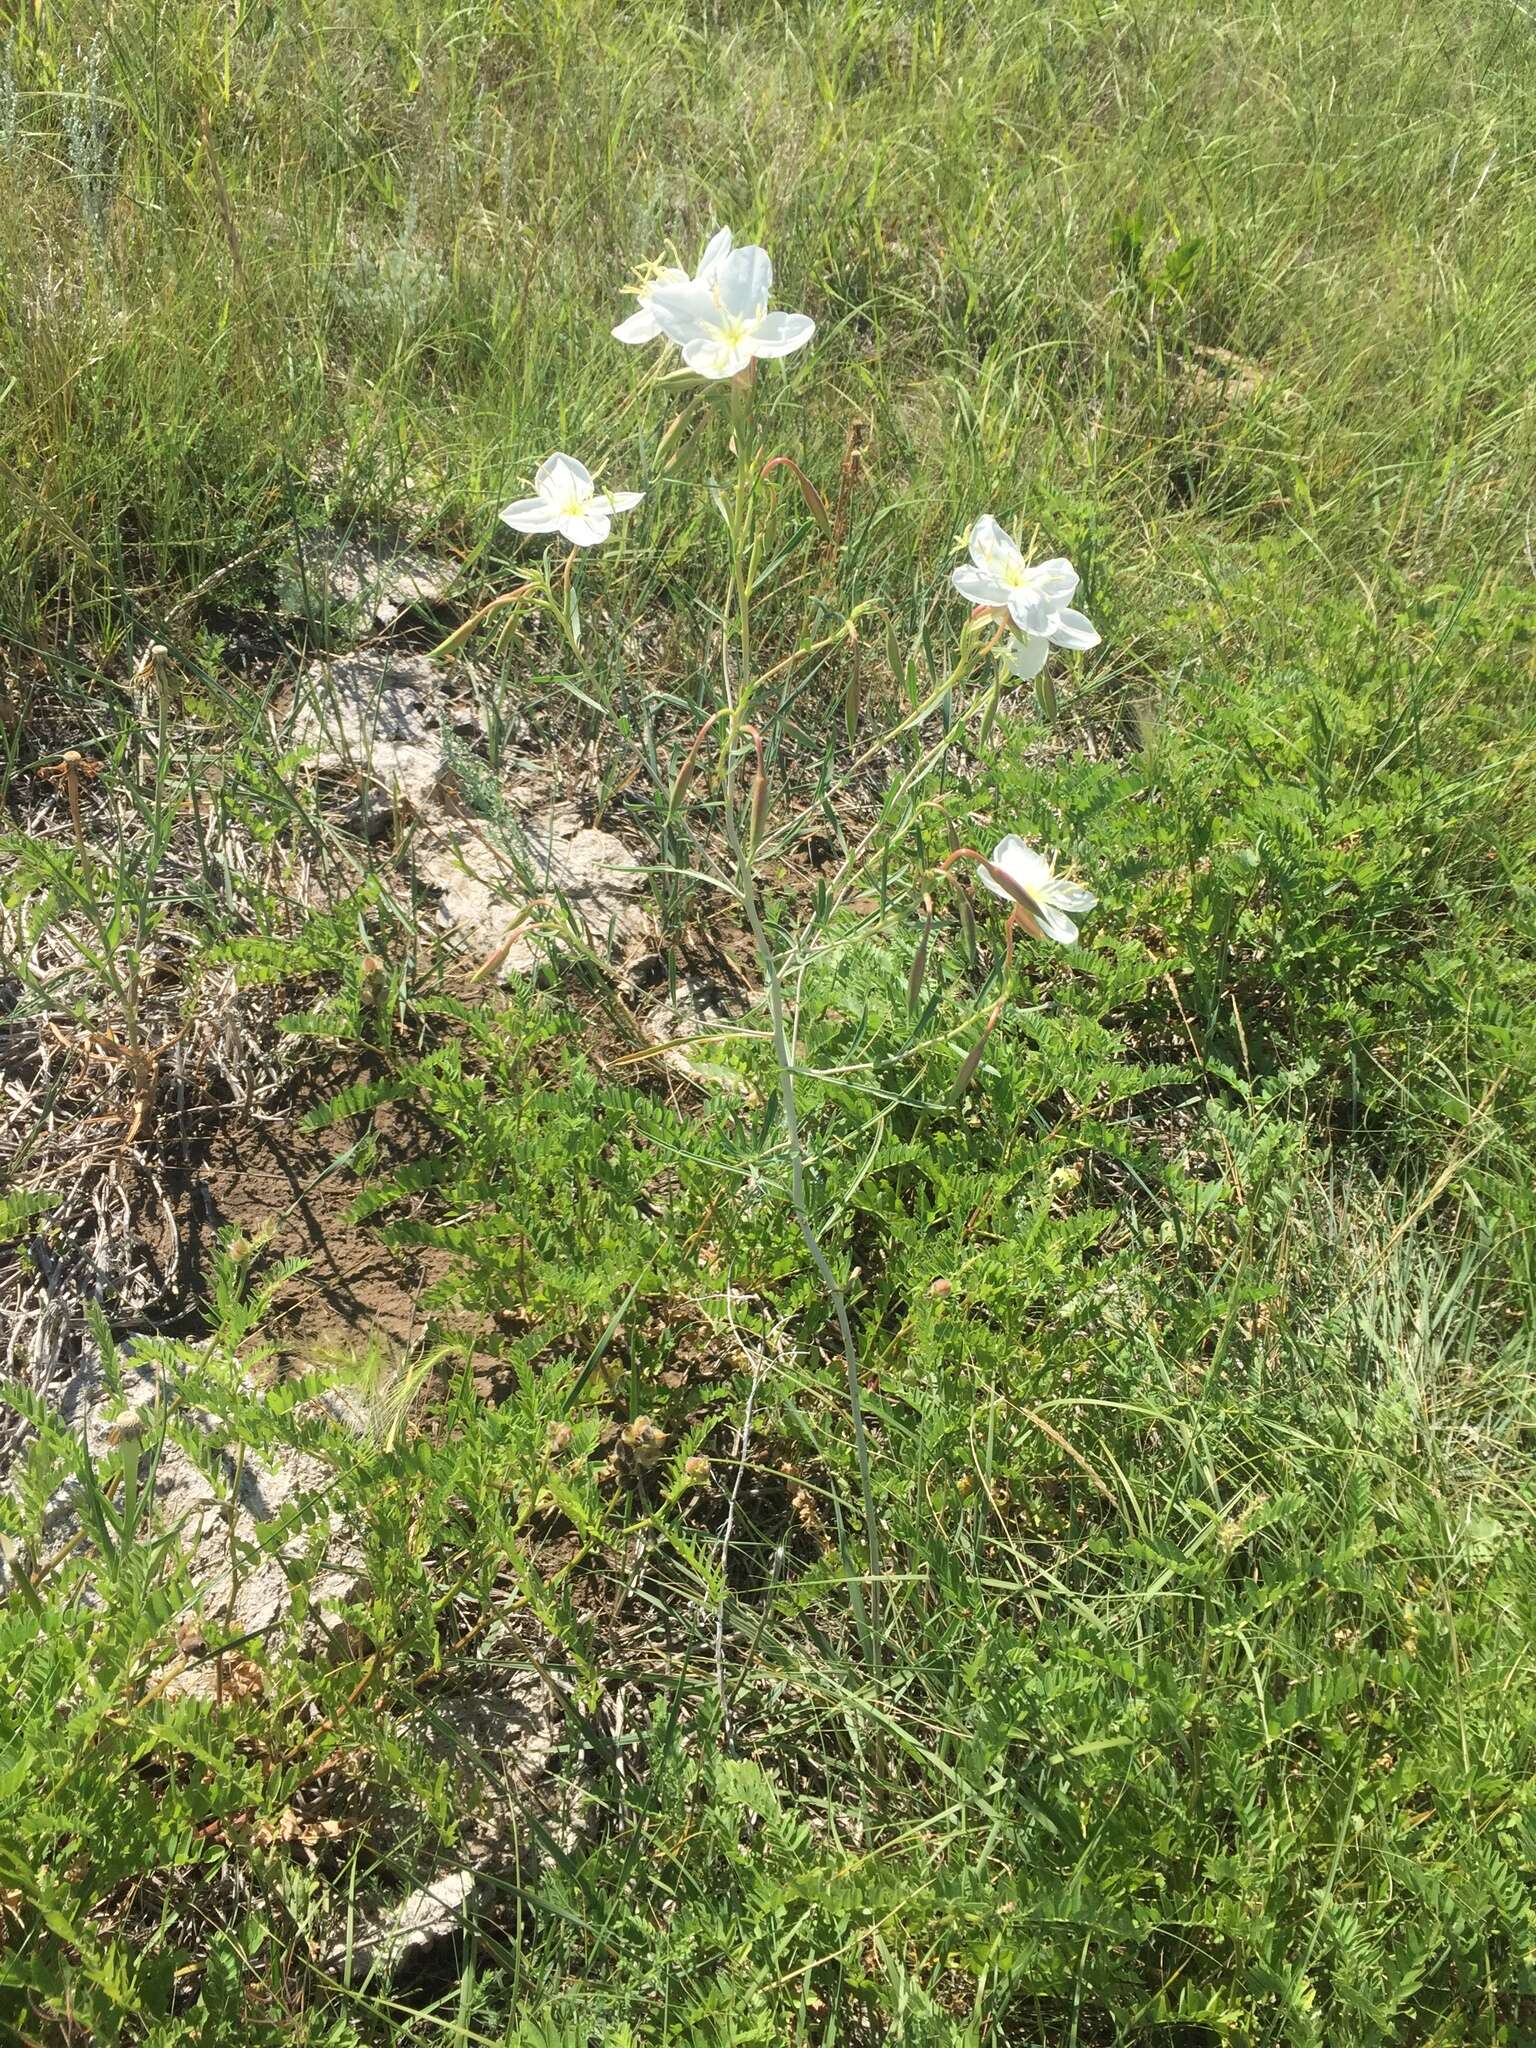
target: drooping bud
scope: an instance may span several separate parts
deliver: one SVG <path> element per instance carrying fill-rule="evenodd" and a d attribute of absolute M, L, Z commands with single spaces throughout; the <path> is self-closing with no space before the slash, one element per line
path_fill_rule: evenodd
<path fill-rule="evenodd" d="M 962 891 L 958 898 L 958 918 L 968 966 L 974 966 L 978 951 L 977 936 L 974 917 L 969 899 Z"/>
<path fill-rule="evenodd" d="M 795 476 L 808 511 L 825 537 L 831 540 L 834 536 L 833 523 L 824 498 L 795 460 L 785 455 L 778 455 L 769 459 L 762 469 L 762 476 L 765 480 L 777 467 L 787 467 Z"/>
<path fill-rule="evenodd" d="M 693 780 L 702 743 L 708 732 L 723 714 L 717 711 L 703 722 L 690 744 L 671 787 L 668 803 L 669 811 L 675 810 L 682 802 Z"/>
<path fill-rule="evenodd" d="M 905 654 L 901 646 L 894 619 L 888 618 L 886 624 L 886 656 L 893 683 L 904 688 L 907 664 Z"/>
<path fill-rule="evenodd" d="M 1000 1001 L 993 1009 L 979 1036 L 964 1058 L 957 1073 L 950 1097 L 951 1105 L 958 1105 L 966 1093 L 979 1067 L 989 1039 L 1001 1013 L 1002 1005 Z"/>
<path fill-rule="evenodd" d="M 993 681 L 984 709 L 982 722 L 977 742 L 977 753 L 984 752 L 990 738 L 1000 699 L 1002 683 L 1002 673 L 1000 669 Z"/>
<path fill-rule="evenodd" d="M 769 793 L 767 778 L 760 766 L 754 773 L 751 787 L 748 844 L 748 852 L 755 852 L 761 841 L 766 820 Z"/>
<path fill-rule="evenodd" d="M 512 591 L 502 594 L 488 602 L 429 652 L 427 659 L 446 660 L 458 652 L 482 623 L 495 611 L 514 604 L 531 592 L 532 586 L 524 583 Z"/>
<path fill-rule="evenodd" d="M 691 408 L 691 404 L 685 403 L 669 422 L 658 443 L 653 460 L 653 466 L 658 468 L 662 466 L 670 448 Z"/>

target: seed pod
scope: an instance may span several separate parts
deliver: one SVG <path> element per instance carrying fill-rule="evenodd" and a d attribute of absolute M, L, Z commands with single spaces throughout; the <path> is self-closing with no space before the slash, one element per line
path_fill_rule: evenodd
<path fill-rule="evenodd" d="M 893 682 L 899 685 L 904 682 L 906 670 L 906 658 L 901 646 L 894 619 L 888 619 L 886 625 L 886 656 Z"/>
<path fill-rule="evenodd" d="M 921 934 L 910 966 L 906 992 L 908 1013 L 915 1014 L 919 1006 L 928 959 L 933 919 L 933 909 L 931 900 L 924 898 L 925 918 Z"/>
<path fill-rule="evenodd" d="M 666 1453 L 668 1437 L 649 1416 L 641 1415 L 629 1423 L 621 1433 L 621 1440 L 637 1466 L 644 1468 L 656 1464 Z"/>
<path fill-rule="evenodd" d="M 86 851 L 81 808 L 80 781 L 83 758 L 78 750 L 71 749 L 64 754 L 63 761 L 67 801 L 76 845 L 83 859 Z"/>
<path fill-rule="evenodd" d="M 844 698 L 844 714 L 845 728 L 850 745 L 855 742 L 862 705 L 862 645 L 856 629 L 850 627 L 851 657 L 849 678 Z"/>

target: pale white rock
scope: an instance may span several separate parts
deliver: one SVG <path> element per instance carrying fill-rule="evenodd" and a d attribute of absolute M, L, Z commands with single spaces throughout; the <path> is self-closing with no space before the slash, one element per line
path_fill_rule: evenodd
<path fill-rule="evenodd" d="M 452 790 L 452 773 L 444 752 L 440 674 L 424 654 L 380 648 L 312 663 L 295 691 L 290 734 L 293 745 L 310 751 L 312 768 L 320 777 L 356 783 L 357 801 L 352 822 L 359 830 L 372 831 L 399 806 L 420 814 Z"/>
<path fill-rule="evenodd" d="M 330 1958 L 330 1966 L 355 1988 L 371 1980 L 389 1982 L 410 1976 L 435 1946 L 462 1933 L 479 1881 L 474 1871 L 462 1869 L 446 1871 L 388 1908 L 354 1926 L 349 1940 L 339 1945 Z"/>
<path fill-rule="evenodd" d="M 681 1078 L 698 1085 L 746 1094 L 746 1084 L 742 1076 L 719 1062 L 719 1050 L 733 1029 L 733 1015 L 725 993 L 718 984 L 698 975 L 685 972 L 678 975 L 673 994 L 650 1009 L 642 1018 L 641 1027 L 647 1039 L 659 1049 L 660 1062 Z"/>
<path fill-rule="evenodd" d="M 111 1387 L 98 1356 L 90 1351 L 54 1400 L 60 1419 L 78 1434 L 95 1468 L 119 1467 L 130 1445 L 138 1484 L 145 1490 L 142 1511 L 143 1540 L 169 1534 L 190 1578 L 194 1599 L 187 1618 L 198 1622 L 210 1647 L 242 1637 L 246 1653 L 277 1632 L 292 1610 L 296 1587 L 302 1582 L 308 1612 L 327 1630 L 361 1583 L 361 1553 L 344 1525 L 333 1514 L 309 1512 L 330 1486 L 331 1470 L 322 1459 L 287 1448 L 267 1456 L 222 1440 L 216 1417 L 187 1400 L 176 1377 L 151 1360 L 135 1361 L 125 1347 L 119 1362 L 120 1388 Z M 215 1656 L 194 1657 L 163 1681 L 167 1696 L 212 1697 L 219 1687 Z M 78 1531 L 81 1481 L 71 1480 L 48 1503 L 44 1533 L 57 1545 Z M 323 1400 L 326 1412 L 344 1427 L 355 1427 L 357 1410 L 344 1393 Z M 218 1476 L 218 1484 L 181 1442 L 176 1431 L 206 1440 L 205 1462 Z"/>
<path fill-rule="evenodd" d="M 417 606 L 434 606 L 445 603 L 460 573 L 457 563 L 435 556 L 389 533 L 367 534 L 326 530 L 306 536 L 284 569 L 283 592 L 287 608 L 299 615 L 317 616 L 328 610 L 344 612 L 367 624 L 390 625 L 405 611 Z"/>
<path fill-rule="evenodd" d="M 503 981 L 534 974 L 551 953 L 574 938 L 607 961 L 623 961 L 647 946 L 652 929 L 643 894 L 643 876 L 626 845 L 609 831 L 585 825 L 575 806 L 559 803 L 523 807 L 514 800 L 510 807 L 516 824 L 498 834 L 500 845 L 479 829 L 457 820 L 453 830 L 428 834 L 417 853 L 418 878 L 439 893 L 439 921 L 465 955 L 480 963 L 500 954 L 495 973 Z"/>

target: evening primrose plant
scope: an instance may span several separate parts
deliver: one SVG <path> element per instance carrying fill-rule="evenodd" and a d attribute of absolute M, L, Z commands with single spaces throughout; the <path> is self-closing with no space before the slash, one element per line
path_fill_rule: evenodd
<path fill-rule="evenodd" d="M 726 529 L 727 579 L 716 693 L 663 790 L 661 873 L 701 879 L 733 905 L 749 929 L 767 1010 L 788 1204 L 839 1334 L 863 1510 L 864 1568 L 849 1567 L 849 1584 L 874 1681 L 882 1669 L 883 1572 L 864 1417 L 861 1356 L 849 1299 L 856 1275 L 837 1268 L 823 1243 L 800 1104 L 800 992 L 808 965 L 825 954 L 834 922 L 866 884 L 865 865 L 878 837 L 882 861 L 919 829 L 930 792 L 961 740 L 985 750 L 1005 681 L 1038 679 L 1052 649 L 1084 650 L 1099 644 L 1093 624 L 1071 605 L 1079 577 L 1064 557 L 1033 564 L 990 514 L 969 529 L 970 564 L 954 571 L 953 586 L 972 605 L 947 674 L 877 735 L 861 733 L 861 626 L 871 606 L 861 603 L 828 632 L 804 635 L 795 653 L 766 668 L 760 660 L 753 606 L 764 585 L 764 546 L 773 493 L 785 472 L 794 478 L 824 542 L 836 540 L 824 497 L 796 456 L 769 443 L 759 411 L 759 366 L 798 354 L 816 334 L 810 315 L 772 307 L 773 267 L 768 251 L 720 230 L 710 239 L 692 276 L 676 266 L 653 268 L 638 285 L 639 309 L 612 332 L 626 346 L 657 342 L 677 351 L 682 376 L 724 393 L 723 409 L 684 407 L 659 438 L 667 450 L 687 423 L 703 436 L 712 417 L 723 423 L 730 469 L 705 485 Z M 831 733 L 821 803 L 835 807 L 870 763 L 897 742 L 914 753 L 884 805 L 882 823 L 856 839 L 798 935 L 767 900 L 762 879 L 777 851 L 801 833 L 803 817 L 776 826 L 763 728 L 776 709 L 771 687 L 791 667 L 842 642 L 852 671 L 842 710 L 850 754 L 838 760 Z M 556 452 L 539 465 L 531 495 L 505 506 L 499 517 L 520 536 L 556 538 L 568 547 L 557 596 L 548 556 L 514 590 L 483 608 L 436 651 L 450 655 L 497 608 L 526 605 L 555 612 L 573 651 L 581 651 L 570 577 L 578 552 L 600 548 L 643 491 L 600 491 L 593 473 L 575 457 Z M 984 888 L 1010 903 L 998 988 L 976 1024 L 959 1027 L 969 1043 L 954 1083 L 953 1100 L 969 1088 L 1005 1008 L 1016 933 L 1067 946 L 1078 937 L 1074 918 L 1095 906 L 1091 891 L 1057 875 L 1046 857 L 1010 833 L 986 860 L 967 847 Z M 934 913 L 929 899 L 909 978 L 910 1003 L 917 1004 L 926 974 Z M 694 806 L 713 795 L 717 837 L 673 837 Z M 993 660 L 991 688 L 973 696 L 966 687 Z M 975 923 L 962 903 L 962 926 L 973 941 Z"/>
<path fill-rule="evenodd" d="M 871 850 L 869 833 L 853 847 L 805 932 L 785 942 L 765 899 L 761 874 L 776 845 L 761 720 L 771 707 L 767 689 L 787 664 L 762 668 L 752 615 L 762 585 L 763 502 L 783 470 L 793 475 L 823 537 L 832 537 L 824 498 L 796 457 L 766 441 L 757 405 L 759 365 L 798 354 L 815 336 L 811 316 L 772 308 L 773 265 L 766 249 L 736 245 L 724 229 L 711 239 L 692 278 L 674 267 L 654 273 L 640 286 L 641 309 L 613 331 L 622 343 L 661 341 L 677 349 L 684 372 L 725 391 L 731 473 L 708 483 L 709 494 L 727 529 L 729 589 L 720 613 L 730 624 L 721 644 L 718 700 L 710 706 L 665 797 L 669 823 L 706 778 L 701 762 L 712 760 L 724 861 L 715 860 L 714 886 L 736 905 L 750 930 L 768 1011 L 789 1203 L 840 1336 L 863 1509 L 865 1572 L 849 1576 L 873 1680 L 881 1670 L 883 1573 L 864 1419 L 860 1352 L 848 1301 L 855 1276 L 835 1269 L 820 1236 L 800 1107 L 798 986 L 807 964 L 823 946 L 832 914 L 862 882 L 861 858 Z M 955 572 L 954 585 L 973 605 L 952 666 L 937 689 L 832 772 L 828 794 L 834 801 L 876 754 L 944 708 L 939 737 L 924 746 L 897 786 L 892 844 L 914 826 L 929 784 L 974 721 L 976 747 L 986 745 L 1004 676 L 1036 677 L 1052 648 L 1092 648 L 1100 636 L 1070 603 L 1079 579 L 1061 557 L 1031 567 L 1008 534 L 988 515 L 970 529 L 971 567 Z M 1078 936 L 1073 918 L 1096 904 L 1089 890 L 1056 876 L 1047 859 L 1010 834 L 978 868 L 983 885 L 1009 902 L 1004 985 L 1016 930 L 1067 945 Z M 607 540 L 613 517 L 640 502 L 641 492 L 600 493 L 583 464 L 554 455 L 537 472 L 534 496 L 506 508 L 501 517 L 520 533 L 556 533 L 577 549 Z M 848 741 L 859 741 L 860 611 L 857 607 L 835 631 L 802 641 L 800 656 L 846 640 L 853 677 L 844 705 Z M 961 1065 L 956 1093 L 968 1087 L 1007 998 L 998 994 Z M 992 690 L 975 703 L 963 701 L 964 686 L 989 654 L 999 658 Z M 909 980 L 921 991 L 932 925 L 930 906 Z M 709 853 L 695 846 L 690 856 L 696 870 Z"/>

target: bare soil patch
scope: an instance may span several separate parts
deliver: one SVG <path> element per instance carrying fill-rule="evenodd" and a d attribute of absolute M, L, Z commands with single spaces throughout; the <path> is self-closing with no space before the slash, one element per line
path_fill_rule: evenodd
<path fill-rule="evenodd" d="M 224 1228 L 264 1242 L 268 1261 L 303 1259 L 306 1267 L 283 1287 L 268 1328 L 285 1355 L 347 1352 L 378 1338 L 403 1352 L 425 1336 L 430 1315 L 423 1296 L 451 1265 L 450 1255 L 427 1248 L 396 1249 L 382 1242 L 377 1226 L 352 1222 L 348 1209 L 358 1187 L 346 1161 L 369 1125 L 374 1135 L 376 1167 L 386 1173 L 429 1152 L 436 1138 L 430 1121 L 406 1104 L 383 1104 L 369 1114 L 315 1131 L 306 1127 L 305 1116 L 347 1086 L 377 1077 L 356 1063 L 337 1063 L 305 1078 L 281 1119 L 250 1122 L 233 1117 L 215 1131 L 203 1161 L 190 1169 L 178 1194 L 184 1218 L 182 1296 L 196 1301 L 206 1294 L 208 1261 Z"/>

